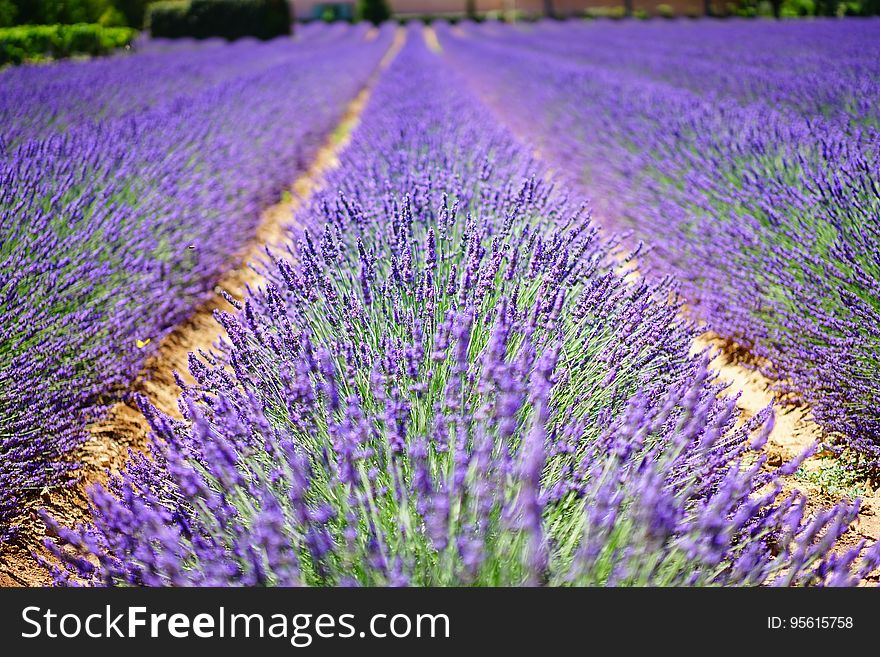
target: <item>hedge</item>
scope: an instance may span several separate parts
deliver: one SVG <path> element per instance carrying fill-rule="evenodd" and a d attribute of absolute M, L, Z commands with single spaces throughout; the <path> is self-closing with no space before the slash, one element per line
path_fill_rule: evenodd
<path fill-rule="evenodd" d="M 391 16 L 391 10 L 386 0 L 358 0 L 356 13 L 358 18 L 372 23 L 378 25 L 385 21 L 389 20 Z"/>
<path fill-rule="evenodd" d="M 100 55 L 130 44 L 137 35 L 137 30 L 125 27 L 105 27 L 95 24 L 82 23 L 70 25 L 28 25 L 0 28 L 0 65 L 11 63 L 17 64 L 27 60 L 40 60 L 48 57 L 57 58 L 78 54 Z"/>
<path fill-rule="evenodd" d="M 147 7 L 146 24 L 152 37 L 177 38 L 188 36 L 191 30 L 187 23 L 187 13 L 189 9 L 189 3 L 176 1 L 155 2 Z"/>
<path fill-rule="evenodd" d="M 148 6 L 147 21 L 151 36 L 168 38 L 189 37 L 202 38 L 221 37 L 231 40 L 248 36 L 263 39 L 270 39 L 276 36 L 290 34 L 292 21 L 287 0 L 191 0 L 187 2 L 159 2 Z"/>

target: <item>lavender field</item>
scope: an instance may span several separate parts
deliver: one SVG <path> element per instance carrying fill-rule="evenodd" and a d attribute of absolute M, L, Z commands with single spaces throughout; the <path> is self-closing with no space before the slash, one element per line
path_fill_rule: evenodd
<path fill-rule="evenodd" d="M 0 563 L 1 583 L 108 586 L 519 586 L 853 586 L 878 582 L 880 528 L 872 524 L 880 445 L 880 21 L 869 19 L 797 21 L 547 21 L 525 24 L 308 25 L 272 42 L 144 41 L 129 55 L 0 70 Z M 105 428 L 121 407 L 138 420 Z M 743 403 L 757 389 L 771 401 L 757 409 Z M 94 468 L 93 453 L 121 455 Z M 739 388 L 731 367 L 752 373 Z"/>

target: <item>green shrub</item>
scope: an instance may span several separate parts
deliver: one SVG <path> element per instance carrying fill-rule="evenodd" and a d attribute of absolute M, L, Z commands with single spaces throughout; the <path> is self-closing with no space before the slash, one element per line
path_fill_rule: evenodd
<path fill-rule="evenodd" d="M 187 14 L 187 18 L 192 30 L 192 35 L 198 38 L 221 37 L 231 40 L 249 36 L 261 39 L 270 39 L 277 36 L 291 33 L 291 20 L 289 8 L 286 0 L 191 0 Z"/>
<path fill-rule="evenodd" d="M 784 0 L 781 9 L 781 16 L 786 17 L 802 17 L 815 15 L 816 11 L 816 3 L 812 0 Z"/>
<path fill-rule="evenodd" d="M 0 0 L 0 28 L 15 25 L 15 19 L 18 13 L 16 5 L 10 0 Z"/>
<path fill-rule="evenodd" d="M 0 4 L 7 3 L 15 7 L 15 23 L 40 25 L 88 23 L 97 23 L 99 19 L 106 11 L 114 6 L 114 2 L 122 2 L 126 0 L 0 0 Z"/>
<path fill-rule="evenodd" d="M 507 12 L 508 20 L 511 22 L 519 22 L 532 23 L 543 19 L 543 15 L 535 12 L 526 12 L 518 10 Z"/>
<path fill-rule="evenodd" d="M 339 21 L 352 22 L 355 17 L 351 3 L 335 2 L 328 2 L 314 5 L 312 9 L 312 16 L 324 22 L 335 22 Z"/>
<path fill-rule="evenodd" d="M 585 12 L 585 16 L 590 19 L 601 18 L 621 19 L 625 17 L 625 8 L 621 6 L 611 6 L 609 7 L 603 6 L 588 8 Z"/>
<path fill-rule="evenodd" d="M 40 60 L 48 57 L 59 58 L 77 54 L 99 55 L 130 44 L 137 34 L 135 30 L 125 27 L 105 27 L 95 24 L 75 24 L 71 25 L 28 25 L 0 28 L 0 66 L 11 63 L 16 64 L 29 60 Z"/>
<path fill-rule="evenodd" d="M 151 4 L 147 9 L 146 24 L 152 37 L 177 38 L 187 36 L 190 31 L 187 22 L 187 14 L 189 7 L 189 3 L 185 1 L 164 1 Z"/>
<path fill-rule="evenodd" d="M 147 4 L 147 0 L 110 0 L 114 8 L 125 18 L 126 24 L 132 27 L 140 28 L 144 27 Z"/>
<path fill-rule="evenodd" d="M 55 24 L 97 23 L 107 26 L 128 26 L 138 28 L 143 27 L 146 7 L 149 0 L 0 0 L 0 27 L 18 24 L 46 25 Z"/>
<path fill-rule="evenodd" d="M 108 7 L 98 19 L 97 23 L 104 27 L 123 27 L 129 25 L 123 13 L 114 7 Z"/>
<path fill-rule="evenodd" d="M 656 12 L 659 17 L 671 19 L 671 18 L 675 18 L 675 10 L 671 5 L 667 4 L 659 4 L 656 8 Z"/>
<path fill-rule="evenodd" d="M 188 2 L 161 2 L 149 5 L 147 21 L 151 36 L 173 38 L 188 36 L 199 38 L 220 37 L 232 40 L 244 37 L 267 39 L 291 33 L 291 19 L 289 7 L 286 0 L 192 0 Z"/>
<path fill-rule="evenodd" d="M 391 13 L 389 6 L 386 0 L 358 0 L 356 14 L 359 20 L 365 20 L 377 25 L 390 19 Z"/>
<path fill-rule="evenodd" d="M 841 3 L 837 0 L 815 0 L 813 9 L 816 16 L 836 16 Z"/>

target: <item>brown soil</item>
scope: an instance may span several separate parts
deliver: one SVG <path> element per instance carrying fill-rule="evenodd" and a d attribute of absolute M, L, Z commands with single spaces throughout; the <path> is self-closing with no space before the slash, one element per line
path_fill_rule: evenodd
<path fill-rule="evenodd" d="M 428 48 L 435 53 L 441 53 L 443 49 L 433 27 L 429 25 L 425 25 L 423 29 L 423 37 Z"/>
<path fill-rule="evenodd" d="M 768 467 L 775 468 L 795 458 L 825 437 L 822 429 L 816 424 L 809 407 L 789 404 L 772 391 L 773 382 L 758 371 L 751 356 L 739 346 L 723 340 L 713 333 L 705 333 L 694 341 L 693 352 L 699 352 L 710 346 L 716 354 L 711 363 L 711 368 L 719 373 L 720 379 L 730 384 L 730 394 L 740 393 L 736 403 L 745 421 L 770 405 L 774 409 L 775 423 L 765 448 L 768 458 Z M 874 490 L 871 481 L 862 481 L 859 486 L 869 492 L 861 496 L 862 502 L 859 516 L 842 542 L 841 548 L 849 548 L 865 538 L 872 542 L 880 539 L 880 491 Z M 809 504 L 815 508 L 828 507 L 841 501 L 842 497 L 833 495 L 818 485 L 792 476 L 784 479 L 784 491 L 799 490 L 807 496 Z M 819 450 L 801 465 L 804 472 L 818 472 L 830 455 Z"/>
<path fill-rule="evenodd" d="M 271 248 L 285 243 L 295 213 L 319 186 L 327 172 L 339 165 L 338 154 L 348 143 L 379 75 L 391 62 L 403 45 L 406 35 L 405 30 L 401 28 L 396 31 L 394 41 L 363 89 L 348 106 L 339 124 L 318 152 L 310 168 L 295 180 L 283 201 L 264 210 L 253 241 L 238 254 L 231 269 L 220 278 L 210 299 L 194 310 L 193 314 L 162 341 L 152 356 L 147 359 L 132 389 L 143 394 L 163 412 L 180 417 L 177 405 L 179 389 L 173 375 L 175 371 L 190 381 L 187 364 L 189 354 L 212 349 L 224 330 L 213 317 L 214 309 L 231 309 L 221 294 L 224 290 L 237 299 L 243 299 L 248 288 L 255 288 L 265 281 L 248 263 L 258 261 L 267 245 Z M 125 403 L 116 403 L 101 421 L 90 427 L 91 438 L 71 457 L 83 465 L 78 478 L 69 488 L 45 491 L 26 508 L 17 541 L 0 548 L 0 586 L 43 586 L 52 583 L 48 574 L 34 556 L 51 557 L 41 543 L 47 535 L 46 527 L 36 514 L 37 508 L 44 508 L 64 525 L 73 526 L 89 519 L 88 489 L 123 469 L 130 450 L 143 451 L 147 445 L 149 428 L 141 413 L 134 407 Z"/>
<path fill-rule="evenodd" d="M 815 421 L 809 407 L 781 397 L 774 390 L 774 381 L 761 374 L 758 360 L 745 348 L 710 332 L 706 332 L 695 338 L 691 350 L 692 355 L 710 349 L 710 368 L 718 374 L 718 380 L 729 385 L 726 394 L 736 396 L 741 425 L 767 407 L 773 407 L 774 427 L 763 450 L 767 455 L 766 469 L 773 470 L 798 457 L 828 437 Z M 864 538 L 871 543 L 880 539 L 880 491 L 873 481 L 863 480 L 856 484 L 867 493 L 860 495 L 861 502 L 859 516 L 839 543 L 837 548 L 842 551 L 855 546 Z M 843 495 L 836 495 L 817 484 L 792 475 L 782 478 L 782 491 L 784 495 L 797 490 L 806 495 L 808 510 L 817 510 L 835 505 L 845 499 Z M 628 282 L 635 282 L 641 275 L 636 261 L 623 265 L 627 249 L 621 248 L 611 254 L 612 258 L 622 265 L 616 270 Z M 801 472 L 818 473 L 834 456 L 820 447 L 801 465 Z M 594 214 L 593 218 L 599 226 L 612 225 Z M 872 573 L 869 581 L 880 580 L 880 573 Z M 682 315 L 689 318 L 691 310 L 684 306 Z M 541 150 L 535 149 L 532 154 L 541 161 Z M 554 175 L 551 168 L 547 174 L 551 179 Z"/>

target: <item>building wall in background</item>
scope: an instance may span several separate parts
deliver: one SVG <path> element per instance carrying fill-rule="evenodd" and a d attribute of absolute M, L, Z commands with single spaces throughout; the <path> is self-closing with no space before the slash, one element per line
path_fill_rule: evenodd
<path fill-rule="evenodd" d="M 465 14 L 466 0 L 388 0 L 393 13 L 397 15 L 451 14 Z M 516 10 L 539 15 L 543 10 L 543 0 L 476 0 L 476 11 L 480 13 Z M 623 0 L 553 0 L 555 11 L 561 15 L 571 15 L 582 14 L 588 8 L 623 6 Z M 666 4 L 672 6 L 678 14 L 683 15 L 688 12 L 703 11 L 703 0 L 634 0 L 635 10 L 645 10 L 651 12 L 658 4 Z M 305 19 L 314 17 L 314 6 L 321 4 L 326 4 L 327 0 L 292 0 L 296 17 Z"/>

